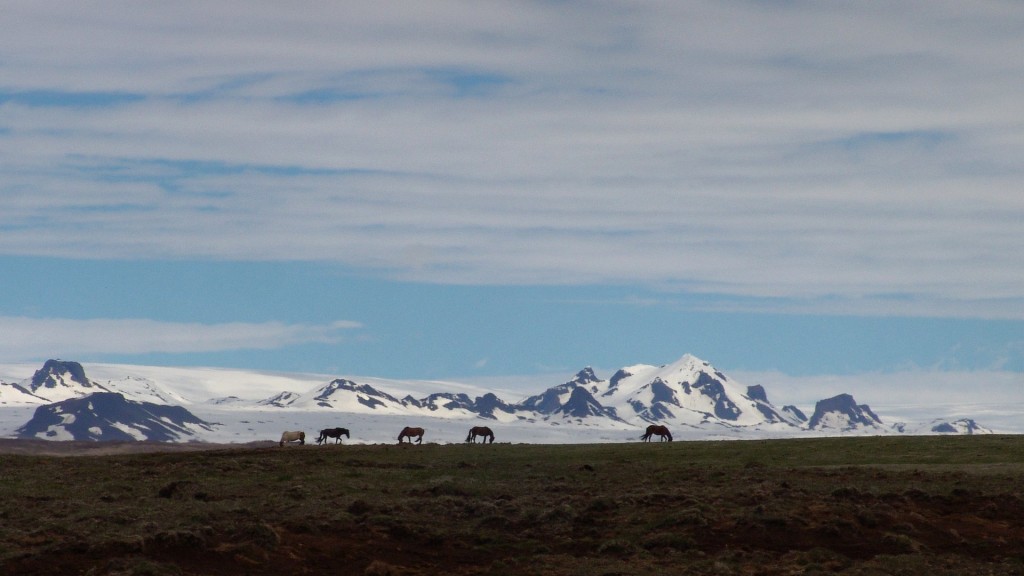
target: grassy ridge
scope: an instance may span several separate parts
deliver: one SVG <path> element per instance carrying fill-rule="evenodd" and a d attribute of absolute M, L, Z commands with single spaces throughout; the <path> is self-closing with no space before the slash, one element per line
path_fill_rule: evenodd
<path fill-rule="evenodd" d="M 933 436 L 573 445 L 403 445 L 304 446 L 62 458 L 0 454 L 0 572 L 7 574 L 61 573 L 122 574 L 384 574 L 477 573 L 622 574 L 683 571 L 694 574 L 885 573 L 895 569 L 939 573 L 1020 573 L 1024 546 L 1024 436 Z"/>

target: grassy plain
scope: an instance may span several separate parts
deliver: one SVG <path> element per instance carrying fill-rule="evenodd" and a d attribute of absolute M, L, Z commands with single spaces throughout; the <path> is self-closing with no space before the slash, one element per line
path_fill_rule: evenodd
<path fill-rule="evenodd" d="M 214 449 L 61 456 L 0 453 L 0 573 L 105 576 L 364 574 L 371 575 L 486 574 L 608 575 L 647 574 L 743 575 L 1024 574 L 1024 436 L 935 436 L 572 445 L 419 445 L 237 446 Z"/>

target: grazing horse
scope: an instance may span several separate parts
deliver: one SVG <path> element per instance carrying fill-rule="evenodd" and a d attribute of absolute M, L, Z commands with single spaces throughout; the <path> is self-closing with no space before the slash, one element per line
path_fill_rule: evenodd
<path fill-rule="evenodd" d="M 287 431 L 282 434 L 280 442 L 280 446 L 283 447 L 286 442 L 290 442 L 297 441 L 301 444 L 305 444 L 305 433 L 302 431 Z"/>
<path fill-rule="evenodd" d="M 341 436 L 343 435 L 350 438 L 350 434 L 347 428 L 336 428 L 324 429 L 320 431 L 320 435 L 317 440 L 317 444 L 325 443 L 329 437 L 335 438 L 337 443 L 341 442 Z"/>
<path fill-rule="evenodd" d="M 399 444 L 403 443 L 403 439 L 407 437 L 409 438 L 409 442 L 411 445 L 413 437 L 417 437 L 416 444 L 421 444 L 424 433 L 424 429 L 419 427 L 404 427 L 398 437 Z"/>
<path fill-rule="evenodd" d="M 666 440 L 670 442 L 672 441 L 672 436 L 667 427 L 663 425 L 654 425 L 652 424 L 647 427 L 645 434 L 640 437 L 642 441 L 649 442 L 652 436 L 656 435 L 660 436 L 662 441 Z"/>
<path fill-rule="evenodd" d="M 494 435 L 490 428 L 488 427 L 477 426 L 470 429 L 465 442 L 471 442 L 476 443 L 476 438 L 479 436 L 483 438 L 483 443 L 493 443 L 494 439 Z"/>

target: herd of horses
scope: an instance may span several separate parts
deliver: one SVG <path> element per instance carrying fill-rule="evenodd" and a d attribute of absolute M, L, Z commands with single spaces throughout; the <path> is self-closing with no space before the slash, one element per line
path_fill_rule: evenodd
<path fill-rule="evenodd" d="M 482 443 L 493 443 L 495 438 L 493 431 L 487 426 L 475 426 L 470 429 L 465 441 L 475 443 L 479 437 Z M 640 439 L 649 443 L 654 436 L 659 436 L 661 441 L 672 441 L 672 435 L 665 425 L 649 425 Z M 420 427 L 404 427 L 398 436 L 398 443 L 402 444 L 408 438 L 408 443 L 412 444 L 415 437 L 417 444 L 421 444 L 425 433 L 424 429 Z M 317 440 L 317 444 L 327 443 L 328 438 L 335 438 L 335 444 L 341 442 L 342 435 L 350 439 L 349 429 L 339 428 L 322 429 Z M 297 442 L 305 445 L 305 431 L 286 431 L 281 435 L 280 446 L 284 447 L 285 443 Z"/>

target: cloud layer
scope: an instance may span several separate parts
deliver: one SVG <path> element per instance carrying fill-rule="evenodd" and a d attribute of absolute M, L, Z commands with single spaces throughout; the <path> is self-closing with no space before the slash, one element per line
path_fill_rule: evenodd
<path fill-rule="evenodd" d="M 1019 111 L 1024 94 L 1024 8 L 1017 4 L 936 2 L 840 6 L 809 3 L 599 3 L 595 4 L 448 2 L 295 7 L 227 1 L 158 5 L 111 2 L 105 7 L 17 2 L 7 5 L 0 29 L 0 254 L 84 258 L 179 258 L 332 261 L 401 279 L 472 284 L 640 284 L 744 300 L 744 308 L 813 312 L 1024 318 L 1024 121 Z"/>
<path fill-rule="evenodd" d="M 287 324 L 278 322 L 252 323 L 237 322 L 218 324 L 163 322 L 145 319 L 46 319 L 0 316 L 0 360 L 34 358 L 44 349 L 48 354 L 72 358 L 85 355 L 108 354 L 131 354 L 213 352 L 258 349 L 272 349 L 303 344 L 337 342 L 341 337 L 341 331 L 359 328 L 360 324 L 349 321 L 338 321 L 323 325 Z"/>

